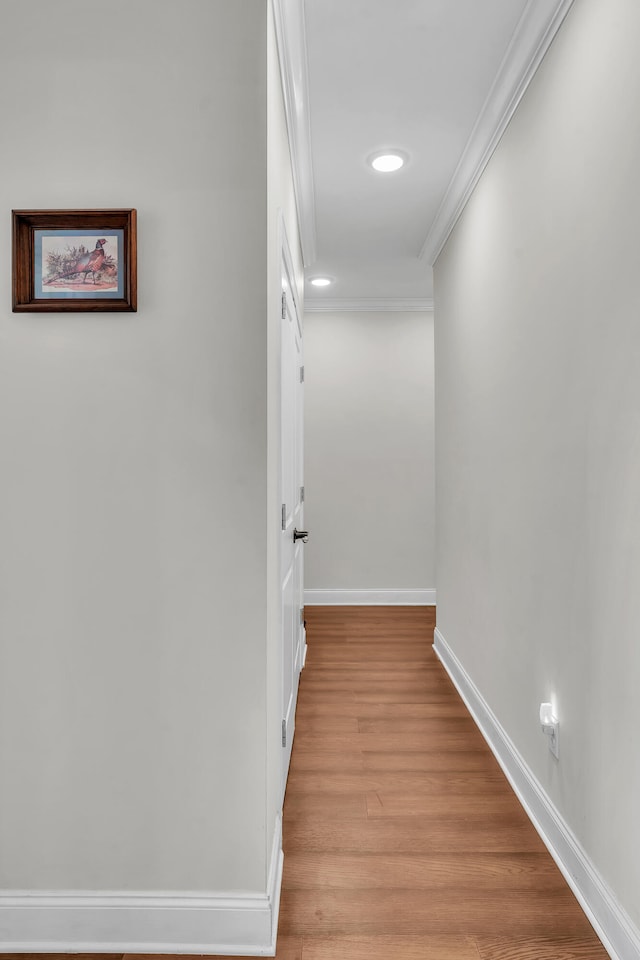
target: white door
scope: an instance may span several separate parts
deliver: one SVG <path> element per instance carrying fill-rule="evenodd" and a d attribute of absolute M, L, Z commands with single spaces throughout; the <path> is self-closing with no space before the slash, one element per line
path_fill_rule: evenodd
<path fill-rule="evenodd" d="M 283 242 L 281 334 L 281 446 L 282 450 L 281 471 L 281 546 L 282 644 L 282 742 L 283 752 L 282 775 L 282 797 L 285 791 L 295 726 L 295 712 L 299 675 L 304 663 L 306 650 L 303 611 L 303 539 L 299 533 L 304 530 L 303 510 L 304 497 L 303 462 L 303 401 L 304 379 L 302 325 L 286 243 Z"/>

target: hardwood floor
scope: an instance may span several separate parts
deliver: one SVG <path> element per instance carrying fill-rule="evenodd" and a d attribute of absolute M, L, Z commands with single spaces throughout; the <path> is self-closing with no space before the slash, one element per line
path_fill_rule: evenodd
<path fill-rule="evenodd" d="M 292 760 L 284 813 L 285 859 L 277 954 L 278 960 L 606 960 L 608 956 L 523 810 L 433 652 L 434 608 L 383 608 L 311 607 L 306 610 L 309 653 L 301 682 Z M 128 955 L 120 960 L 140 960 L 140 956 Z"/>
<path fill-rule="evenodd" d="M 515 796 L 431 648 L 435 618 L 434 608 L 307 607 L 308 657 L 301 681 L 293 755 L 284 813 L 285 862 L 277 955 L 280 960 L 605 960 L 608 956 Z"/>

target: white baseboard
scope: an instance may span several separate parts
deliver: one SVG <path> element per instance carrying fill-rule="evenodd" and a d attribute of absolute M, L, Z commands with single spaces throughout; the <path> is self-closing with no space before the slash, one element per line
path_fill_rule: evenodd
<path fill-rule="evenodd" d="M 272 849 L 267 890 L 264 894 L 230 895 L 211 893 L 69 892 L 0 892 L 0 953 L 92 953 L 205 954 L 274 956 L 276 939 L 283 862 L 281 821 L 278 817 Z"/>
<path fill-rule="evenodd" d="M 612 960 L 640 960 L 640 933 L 621 907 L 580 844 L 514 745 L 458 659 L 446 642 L 440 630 L 436 628 L 434 644 L 435 651 L 464 701 L 532 822 L 578 900 Z"/>
<path fill-rule="evenodd" d="M 279 911 L 280 904 L 284 857 L 283 850 L 283 837 L 282 818 L 279 813 L 276 818 L 269 865 L 269 873 L 267 883 L 267 897 L 271 910 L 271 920 L 269 950 L 261 955 L 274 956 L 276 951 Z"/>
<path fill-rule="evenodd" d="M 304 594 L 305 605 L 436 605 L 436 589 L 305 589 Z"/>

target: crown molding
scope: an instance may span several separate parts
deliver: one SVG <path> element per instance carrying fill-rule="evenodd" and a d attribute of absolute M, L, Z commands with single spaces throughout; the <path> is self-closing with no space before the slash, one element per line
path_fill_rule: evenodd
<path fill-rule="evenodd" d="M 273 0 L 274 19 L 293 178 L 301 245 L 304 265 L 309 267 L 316 259 L 316 233 L 315 200 L 311 139 L 306 31 L 303 0 Z"/>
<path fill-rule="evenodd" d="M 524 94 L 575 0 L 529 0 L 515 31 L 487 98 L 480 113 L 430 229 L 419 257 L 433 265 L 439 255 L 515 112 Z"/>
<path fill-rule="evenodd" d="M 345 299 L 315 298 L 305 298 L 304 313 L 333 313 L 356 312 L 434 312 L 434 299 L 399 298 L 394 299 L 376 298 Z"/>

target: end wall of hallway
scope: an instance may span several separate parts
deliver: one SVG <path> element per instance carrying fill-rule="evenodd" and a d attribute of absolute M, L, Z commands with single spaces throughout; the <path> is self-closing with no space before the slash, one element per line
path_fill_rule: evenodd
<path fill-rule="evenodd" d="M 434 486 L 434 398 L 433 315 L 429 313 L 344 312 L 339 314 L 311 313 L 305 317 L 305 526 L 311 533 L 305 556 L 306 603 L 435 603 Z"/>

